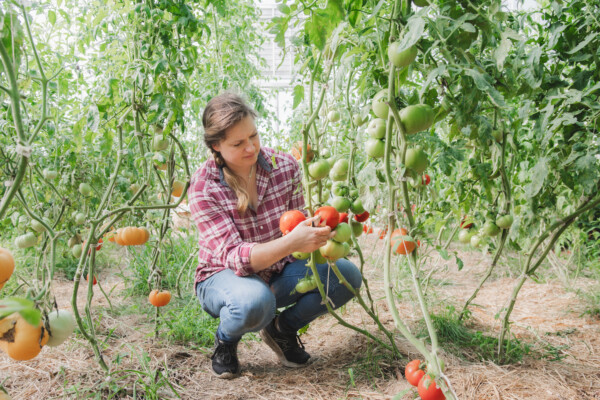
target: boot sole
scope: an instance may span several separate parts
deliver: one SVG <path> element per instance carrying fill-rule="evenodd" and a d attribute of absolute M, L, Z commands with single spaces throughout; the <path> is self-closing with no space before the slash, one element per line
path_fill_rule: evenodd
<path fill-rule="evenodd" d="M 239 372 L 235 373 L 229 372 L 225 372 L 221 374 L 217 374 L 214 370 L 211 369 L 213 375 L 220 379 L 223 379 L 228 380 L 237 378 L 242 374 Z"/>
<path fill-rule="evenodd" d="M 260 335 L 264 343 L 274 351 L 278 358 L 281 364 L 287 367 L 294 368 L 302 368 L 307 366 L 309 362 L 308 361 L 304 364 L 300 364 L 292 362 L 287 360 L 285 356 L 279 347 L 269 334 L 264 329 L 260 331 Z"/>

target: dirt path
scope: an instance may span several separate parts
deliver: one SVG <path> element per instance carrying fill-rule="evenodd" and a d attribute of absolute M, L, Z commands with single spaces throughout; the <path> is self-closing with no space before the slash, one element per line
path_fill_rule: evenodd
<path fill-rule="evenodd" d="M 314 322 L 302 339 L 314 360 L 307 368 L 296 370 L 281 367 L 272 352 L 259 341 L 244 341 L 238 349 L 243 371 L 242 376 L 234 381 L 217 380 L 210 372 L 210 348 L 200 351 L 181 346 L 155 343 L 141 327 L 147 323 L 145 315 L 115 318 L 102 311 L 100 323 L 101 329 L 115 329 L 104 353 L 106 361 L 120 359 L 120 368 L 147 371 L 158 380 L 165 373 L 183 399 L 388 399 L 410 386 L 398 373 L 406 361 L 393 361 L 380 349 L 355 332 L 342 327 L 329 315 Z M 516 365 L 498 366 L 491 363 L 469 361 L 445 353 L 447 372 L 460 399 L 600 399 L 600 321 L 581 316 L 584 306 L 575 294 L 567 291 L 556 281 L 539 284 L 529 281 L 523 288 L 513 315 L 513 333 L 525 341 L 539 340 L 556 347 L 565 358 L 561 362 L 528 358 Z M 106 378 L 99 371 L 90 348 L 82 338 L 76 338 L 57 348 L 44 348 L 40 356 L 28 362 L 15 362 L 0 354 L 0 378 L 15 400 L 106 398 Z M 438 284 L 429 288 L 434 307 L 451 304 L 459 307 L 473 291 L 490 258 L 479 253 L 458 251 L 465 265 L 462 271 L 457 271 L 455 264 L 434 256 L 426 264 L 437 269 L 432 276 Z M 506 300 L 514 282 L 513 278 L 496 276 L 484 287 L 472 308 L 472 324 L 479 329 L 497 332 L 498 324 L 494 317 Z M 364 267 L 382 320 L 391 330 L 393 322 L 388 312 L 380 282 L 381 268 L 370 263 Z M 358 305 L 354 301 L 340 313 L 345 320 L 376 333 L 375 326 Z M 398 307 L 402 317 L 413 329 L 419 318 L 418 307 L 410 298 L 410 292 L 403 292 Z M 101 277 L 105 288 L 115 287 L 111 298 L 114 308 L 128 300 L 117 295 L 124 286 L 117 275 Z M 53 289 L 62 305 L 69 305 L 72 282 L 61 281 Z M 417 352 L 400 336 L 397 341 L 399 349 L 411 359 Z M 137 390 L 142 390 L 141 381 L 152 382 L 149 377 L 137 374 L 129 376 L 121 381 L 130 383 L 139 377 Z M 375 234 L 361 241 L 369 257 L 375 239 Z M 95 295 L 94 302 L 97 307 L 108 307 L 108 302 L 100 295 Z M 164 386 L 159 392 L 159 398 L 177 398 Z M 573 283 L 575 287 L 590 287 L 598 283 L 582 280 Z M 133 398 L 133 385 L 128 384 L 129 394 L 116 398 Z M 402 277 L 401 286 L 410 289 L 410 282 Z M 372 254 L 381 254 L 380 243 Z M 415 394 L 407 394 L 402 399 L 413 399 Z M 150 356 L 143 364 L 143 351 Z"/>

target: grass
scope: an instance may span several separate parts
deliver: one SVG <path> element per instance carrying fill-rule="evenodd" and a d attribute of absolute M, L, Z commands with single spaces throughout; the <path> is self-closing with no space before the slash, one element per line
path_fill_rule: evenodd
<path fill-rule="evenodd" d="M 520 362 L 525 356 L 533 354 L 533 347 L 529 344 L 514 338 L 504 341 L 505 353 L 503 360 L 498 360 L 497 354 L 498 342 L 498 338 L 488 335 L 481 331 L 474 331 L 465 326 L 458 318 L 459 313 L 452 306 L 448 306 L 441 314 L 431 314 L 431 318 L 438 337 L 439 345 L 447 351 L 464 358 L 475 358 L 480 361 L 489 360 L 497 363 L 508 364 Z M 421 319 L 417 336 L 423 338 L 428 338 L 427 330 L 424 320 Z"/>
<path fill-rule="evenodd" d="M 161 336 L 170 340 L 181 343 L 190 344 L 195 348 L 200 347 L 211 347 L 214 342 L 214 335 L 217 329 L 219 323 L 218 319 L 213 318 L 203 310 L 198 300 L 191 296 L 180 301 L 176 300 L 174 306 L 162 313 L 161 320 Z"/>

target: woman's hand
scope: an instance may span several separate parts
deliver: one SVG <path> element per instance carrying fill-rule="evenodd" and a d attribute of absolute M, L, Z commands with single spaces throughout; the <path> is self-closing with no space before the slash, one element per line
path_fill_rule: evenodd
<path fill-rule="evenodd" d="M 327 240 L 333 238 L 337 232 L 333 232 L 329 226 L 321 227 L 317 226 L 320 220 L 320 216 L 318 215 L 307 219 L 299 224 L 289 233 L 283 237 L 288 240 L 293 251 L 304 252 L 313 252 L 326 244 Z"/>

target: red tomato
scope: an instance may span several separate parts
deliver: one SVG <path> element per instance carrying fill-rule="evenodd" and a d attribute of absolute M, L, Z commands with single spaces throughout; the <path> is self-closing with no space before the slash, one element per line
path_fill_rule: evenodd
<path fill-rule="evenodd" d="M 339 214 L 340 216 L 339 224 L 340 223 L 348 223 L 348 214 L 344 212 Z"/>
<path fill-rule="evenodd" d="M 301 211 L 297 210 L 291 210 L 282 214 L 280 218 L 280 229 L 283 235 L 285 235 L 290 232 L 300 223 L 306 219 L 305 215 Z"/>
<path fill-rule="evenodd" d="M 364 211 L 363 213 L 355 215 L 354 218 L 356 221 L 360 222 L 364 222 L 368 219 L 370 215 L 368 211 Z"/>
<path fill-rule="evenodd" d="M 425 371 L 420 368 L 421 361 L 417 359 L 408 363 L 405 368 L 405 376 L 408 382 L 413 386 L 417 386 L 422 377 L 425 375 Z"/>
<path fill-rule="evenodd" d="M 381 230 L 379 235 L 379 239 L 382 239 L 382 241 L 387 234 L 388 230 L 387 225 L 385 228 Z"/>
<path fill-rule="evenodd" d="M 422 379 L 419 381 L 417 389 L 418 393 L 422 400 L 445 400 L 445 396 L 442 391 L 434 380 L 430 375 L 424 375 Z"/>
<path fill-rule="evenodd" d="M 318 215 L 321 217 L 319 225 L 322 226 L 328 225 L 332 230 L 338 225 L 340 218 L 339 213 L 334 207 L 330 206 L 322 206 L 316 210 L 314 216 Z"/>
<path fill-rule="evenodd" d="M 369 225 L 365 224 L 363 226 L 363 231 L 365 234 L 369 234 L 373 233 L 373 229 L 372 226 L 367 226 Z"/>
<path fill-rule="evenodd" d="M 426 174 L 422 176 L 422 183 L 425 185 L 429 185 L 431 181 L 430 175 Z"/>
<path fill-rule="evenodd" d="M 99 238 L 98 243 L 96 247 L 96 251 L 98 251 L 100 250 L 102 246 L 103 240 L 102 238 Z M 82 247 L 84 247 L 86 242 L 87 241 L 83 241 Z M 91 254 L 91 247 L 88 251 L 88 255 Z"/>
<path fill-rule="evenodd" d="M 397 229 L 392 232 L 390 244 L 397 254 L 407 255 L 413 252 L 416 247 L 416 242 L 409 240 L 409 238 L 407 230 L 403 228 Z"/>
<path fill-rule="evenodd" d="M 472 227 L 473 223 L 472 222 L 472 218 L 465 215 L 466 216 L 463 216 L 462 220 L 460 223 L 460 227 L 464 229 L 468 229 Z"/>
<path fill-rule="evenodd" d="M 94 275 L 93 281 L 93 285 L 96 285 L 97 283 L 96 275 L 95 277 Z M 86 281 L 88 281 L 89 273 L 86 277 Z"/>

